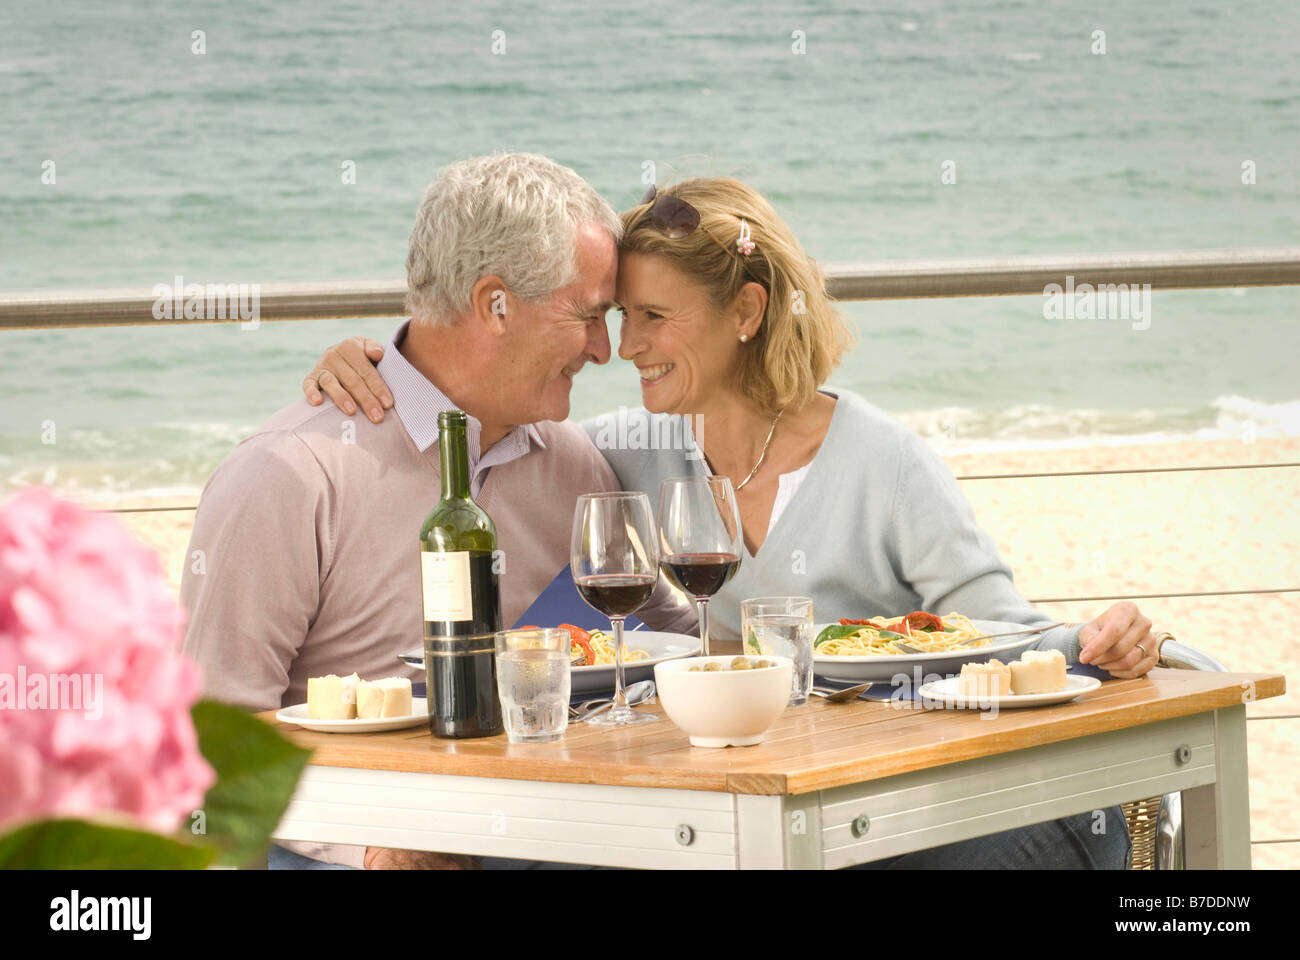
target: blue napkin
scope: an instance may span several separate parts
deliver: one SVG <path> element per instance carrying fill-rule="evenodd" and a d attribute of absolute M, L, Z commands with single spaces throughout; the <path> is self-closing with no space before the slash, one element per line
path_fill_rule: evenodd
<path fill-rule="evenodd" d="M 588 630 L 599 629 L 609 632 L 610 626 L 607 618 L 595 610 L 582 599 L 574 583 L 570 568 L 567 564 L 516 622 L 514 628 L 529 624 L 545 627 L 554 627 L 562 623 L 571 623 Z M 640 626 L 641 622 L 633 616 L 625 618 L 625 630 L 630 631 Z"/>

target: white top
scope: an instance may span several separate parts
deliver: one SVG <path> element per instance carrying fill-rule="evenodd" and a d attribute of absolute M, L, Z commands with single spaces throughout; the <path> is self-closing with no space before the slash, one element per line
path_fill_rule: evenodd
<path fill-rule="evenodd" d="M 794 471 L 780 475 L 778 483 L 778 490 L 774 502 L 769 522 L 768 533 L 774 528 L 782 512 L 795 496 L 796 491 L 812 465 L 812 461 L 802 467 Z"/>

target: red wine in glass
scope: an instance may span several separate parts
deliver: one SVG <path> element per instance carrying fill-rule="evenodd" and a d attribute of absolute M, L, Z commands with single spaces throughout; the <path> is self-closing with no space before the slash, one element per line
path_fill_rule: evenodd
<path fill-rule="evenodd" d="M 694 554 L 672 554 L 661 558 L 661 567 L 675 585 L 685 593 L 694 598 L 713 596 L 734 576 L 740 565 L 740 555 L 732 553 L 698 553 Z"/>
<path fill-rule="evenodd" d="M 665 479 L 661 486 L 659 506 L 660 567 L 670 579 L 696 602 L 702 653 L 709 656 L 708 602 L 736 573 L 741 561 L 743 534 L 734 490 L 729 478 L 724 476 L 694 476 Z"/>
<path fill-rule="evenodd" d="M 640 608 L 648 601 L 653 592 L 657 578 L 652 576 L 607 574 L 582 577 L 575 581 L 579 592 L 588 604 L 608 617 L 624 617 Z"/>
<path fill-rule="evenodd" d="M 576 587 L 585 602 L 609 618 L 614 636 L 615 695 L 612 709 L 587 719 L 588 724 L 621 726 L 658 721 L 657 714 L 632 709 L 627 702 L 625 685 L 623 627 L 624 618 L 644 605 L 652 595 L 659 576 L 659 554 L 649 500 L 645 493 L 621 491 L 581 495 L 576 506 L 570 555 L 570 565 Z"/>

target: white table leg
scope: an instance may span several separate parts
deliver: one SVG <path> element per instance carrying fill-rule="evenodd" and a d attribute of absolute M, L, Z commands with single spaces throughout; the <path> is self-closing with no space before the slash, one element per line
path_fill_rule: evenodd
<path fill-rule="evenodd" d="M 1216 782 L 1182 791 L 1182 807 L 1187 869 L 1251 869 L 1251 861 L 1245 704 L 1214 711 Z"/>
<path fill-rule="evenodd" d="M 821 796 L 818 792 L 796 796 L 771 796 L 735 795 L 737 853 L 736 864 L 739 869 L 823 869 L 822 842 Z"/>

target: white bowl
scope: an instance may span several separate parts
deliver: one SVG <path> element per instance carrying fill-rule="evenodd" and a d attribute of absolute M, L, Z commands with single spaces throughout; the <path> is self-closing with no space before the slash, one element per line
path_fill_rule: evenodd
<path fill-rule="evenodd" d="M 792 662 L 790 658 L 775 656 L 747 656 L 750 661 L 765 659 L 774 664 L 766 668 L 744 670 L 690 671 L 691 666 L 714 661 L 726 666 L 735 658 L 726 655 L 672 660 L 655 665 L 657 695 L 670 719 L 687 734 L 693 747 L 747 746 L 762 742 L 767 731 L 781 715 L 788 703 L 792 684 Z"/>

